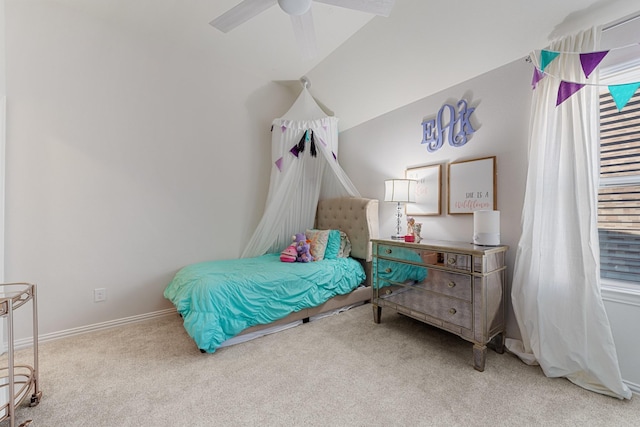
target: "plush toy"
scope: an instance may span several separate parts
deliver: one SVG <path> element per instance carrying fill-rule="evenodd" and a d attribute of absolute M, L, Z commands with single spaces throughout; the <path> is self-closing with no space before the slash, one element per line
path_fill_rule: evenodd
<path fill-rule="evenodd" d="M 310 252 L 310 241 L 307 240 L 306 235 L 302 233 L 298 233 L 293 236 L 294 243 L 296 247 L 297 251 L 297 256 L 296 261 L 301 262 L 310 262 L 314 260 L 314 259 Z"/>
<path fill-rule="evenodd" d="M 292 244 L 286 248 L 281 252 L 280 256 L 280 260 L 283 262 L 295 262 L 297 258 L 298 254 L 296 245 Z"/>

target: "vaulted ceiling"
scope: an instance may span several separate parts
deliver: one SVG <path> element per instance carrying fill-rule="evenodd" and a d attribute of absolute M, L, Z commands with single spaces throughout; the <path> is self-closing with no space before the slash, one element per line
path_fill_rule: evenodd
<path fill-rule="evenodd" d="M 276 5 L 226 34 L 208 25 L 210 21 L 238 4 L 241 0 L 191 0 L 183 1 L 159 0 L 54 0 L 59 3 L 135 29 L 143 35 L 166 39 L 168 43 L 179 43 L 217 58 L 225 64 L 249 70 L 258 80 L 275 81 L 287 85 L 305 75 L 311 80 L 311 92 L 340 117 L 343 130 L 525 56 L 532 50 L 546 46 L 551 39 L 596 24 L 605 24 L 640 10 L 636 0 L 491 0 L 475 1 L 453 0 L 397 0 L 391 15 L 385 18 L 316 2 L 312 4 L 319 54 L 312 60 L 302 59 L 295 41 L 289 17 Z"/>

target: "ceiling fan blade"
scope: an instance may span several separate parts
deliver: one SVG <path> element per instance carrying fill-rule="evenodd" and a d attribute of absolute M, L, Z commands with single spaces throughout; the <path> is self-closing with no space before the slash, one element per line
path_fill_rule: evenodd
<path fill-rule="evenodd" d="M 395 0 L 314 0 L 318 2 L 341 7 L 370 13 L 381 16 L 388 17 L 395 3 Z"/>
<path fill-rule="evenodd" d="M 302 15 L 290 15 L 295 36 L 299 46 L 303 59 L 313 59 L 318 53 L 313 19 L 311 9 Z"/>
<path fill-rule="evenodd" d="M 224 33 L 226 33 L 264 11 L 275 4 L 276 4 L 277 0 L 244 0 L 233 8 L 211 21 L 210 24 Z"/>

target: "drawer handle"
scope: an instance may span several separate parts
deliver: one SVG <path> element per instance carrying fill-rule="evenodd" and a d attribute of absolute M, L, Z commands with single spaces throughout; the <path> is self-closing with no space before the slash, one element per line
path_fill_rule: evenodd
<path fill-rule="evenodd" d="M 448 264 L 451 265 L 455 265 L 456 263 L 456 259 L 452 257 L 451 256 L 448 260 Z"/>
<path fill-rule="evenodd" d="M 392 249 L 386 249 L 385 252 L 386 254 L 390 254 L 392 253 Z"/>
<path fill-rule="evenodd" d="M 449 314 L 453 315 L 457 313 L 455 312 L 457 312 L 455 308 L 451 308 L 450 310 L 449 308 Z"/>
<path fill-rule="evenodd" d="M 456 283 L 452 281 L 448 283 L 448 287 L 450 288 L 454 288 L 456 285 Z"/>
<path fill-rule="evenodd" d="M 387 273 L 391 273 L 392 271 L 392 269 L 390 268 L 386 268 L 385 271 Z"/>

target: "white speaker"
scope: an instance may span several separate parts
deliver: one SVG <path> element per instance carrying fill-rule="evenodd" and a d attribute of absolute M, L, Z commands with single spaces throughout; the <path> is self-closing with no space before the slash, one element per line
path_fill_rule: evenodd
<path fill-rule="evenodd" d="M 473 216 L 474 226 L 473 243 L 477 245 L 490 246 L 496 246 L 500 245 L 500 211 L 486 210 L 480 210 L 478 211 L 474 211 Z"/>

